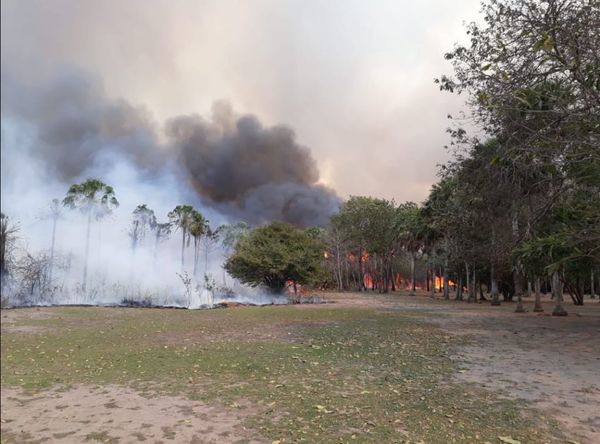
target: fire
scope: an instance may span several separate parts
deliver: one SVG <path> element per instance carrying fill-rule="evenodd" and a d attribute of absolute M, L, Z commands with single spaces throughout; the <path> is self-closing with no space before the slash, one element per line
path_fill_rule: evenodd
<path fill-rule="evenodd" d="M 373 287 L 373 281 L 372 277 L 369 273 L 365 273 L 364 275 L 363 282 L 364 286 L 368 289 L 372 289 Z"/>
<path fill-rule="evenodd" d="M 437 276 L 436 275 L 434 286 L 436 290 L 441 291 L 443 288 L 443 279 Z M 455 286 L 456 285 L 455 282 L 449 279 L 448 281 L 449 287 Z"/>

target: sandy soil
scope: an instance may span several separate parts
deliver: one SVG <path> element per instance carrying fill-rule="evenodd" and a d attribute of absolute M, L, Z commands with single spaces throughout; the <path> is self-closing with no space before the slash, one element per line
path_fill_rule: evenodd
<path fill-rule="evenodd" d="M 28 394 L 19 389 L 2 387 L 2 437 L 12 442 L 23 443 L 43 442 L 80 443 L 84 442 L 133 443 L 143 442 L 156 443 L 174 442 L 179 443 L 257 443 L 262 442 L 252 438 L 252 431 L 244 429 L 240 424 L 245 416 L 254 413 L 249 405 L 233 409 L 219 408 L 179 397 L 163 396 L 144 398 L 131 389 L 115 386 L 92 387 L 80 386 L 66 391 L 53 390 L 35 394 Z"/>

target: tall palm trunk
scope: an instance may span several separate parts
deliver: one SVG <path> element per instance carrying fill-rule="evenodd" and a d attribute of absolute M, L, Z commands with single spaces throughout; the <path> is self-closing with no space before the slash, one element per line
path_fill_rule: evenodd
<path fill-rule="evenodd" d="M 553 316 L 565 316 L 569 315 L 563 306 L 563 293 L 562 284 L 560 281 L 559 274 L 556 270 L 552 276 L 552 291 L 554 296 L 556 300 L 556 305 L 552 313 Z"/>
<path fill-rule="evenodd" d="M 186 233 L 186 229 L 184 226 L 182 229 L 182 237 L 181 256 L 181 270 L 182 274 L 184 270 L 184 253 L 185 247 Z"/>
<path fill-rule="evenodd" d="M 541 290 L 540 278 L 536 276 L 534 284 L 535 300 L 533 312 L 542 312 L 544 311 L 541 303 L 541 294 L 540 290 Z"/>
<path fill-rule="evenodd" d="M 51 243 L 50 255 L 49 266 L 48 279 L 48 283 L 51 287 L 52 283 L 53 269 L 54 259 L 55 241 L 57 221 L 57 217 L 53 217 L 53 223 Z"/>
<path fill-rule="evenodd" d="M 592 269 L 591 273 L 590 284 L 590 295 L 591 299 L 595 299 L 595 279 L 594 272 Z"/>
<path fill-rule="evenodd" d="M 91 209 L 89 209 L 88 212 L 87 228 L 86 235 L 86 240 L 84 258 L 83 281 L 82 288 L 85 295 L 87 285 L 88 263 L 89 255 L 89 251 L 91 232 Z"/>
<path fill-rule="evenodd" d="M 194 235 L 194 246 L 193 267 L 193 276 L 197 278 L 197 271 L 199 259 L 199 246 L 198 237 Z"/>

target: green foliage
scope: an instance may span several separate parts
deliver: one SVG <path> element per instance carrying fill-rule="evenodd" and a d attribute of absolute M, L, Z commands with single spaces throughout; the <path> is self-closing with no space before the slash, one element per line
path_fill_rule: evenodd
<path fill-rule="evenodd" d="M 281 222 L 274 222 L 269 225 L 254 229 L 250 234 L 242 238 L 235 246 L 235 251 L 226 261 L 225 268 L 230 274 L 244 283 L 254 287 L 265 286 L 274 292 L 281 292 L 289 280 L 302 285 L 316 283 L 324 277 L 324 271 L 322 265 L 324 246 L 320 241 L 308 235 L 304 232 L 288 224 Z"/>
<path fill-rule="evenodd" d="M 220 234 L 223 247 L 228 251 L 232 250 L 240 240 L 249 234 L 250 230 L 249 226 L 244 222 L 239 222 L 234 224 L 224 224 L 219 227 L 218 230 Z"/>
<path fill-rule="evenodd" d="M 119 207 L 119 203 L 115 195 L 114 189 L 100 180 L 91 178 L 79 184 L 74 184 L 68 189 L 67 194 L 62 201 L 63 205 L 71 209 L 78 209 L 84 213 L 92 215 L 98 220 L 111 213 L 113 208 Z"/>
<path fill-rule="evenodd" d="M 168 218 L 171 224 L 177 229 L 181 229 L 185 233 L 187 233 L 191 226 L 194 219 L 195 212 L 194 208 L 190 205 L 177 205 L 172 211 L 168 213 Z"/>

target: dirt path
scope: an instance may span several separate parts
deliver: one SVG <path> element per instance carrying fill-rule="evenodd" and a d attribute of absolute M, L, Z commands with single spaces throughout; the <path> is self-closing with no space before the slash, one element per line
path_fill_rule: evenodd
<path fill-rule="evenodd" d="M 26 444 L 36 442 L 80 443 L 84 442 L 133 443 L 145 442 L 154 443 L 257 443 L 262 442 L 251 438 L 253 433 L 240 425 L 244 417 L 252 413 L 250 406 L 243 406 L 233 409 L 218 408 L 179 397 L 163 396 L 144 398 L 131 389 L 115 386 L 94 387 L 90 386 L 80 386 L 66 391 L 51 390 L 36 394 L 28 394 L 19 389 L 2 387 L 2 431 L 3 441 Z"/>

